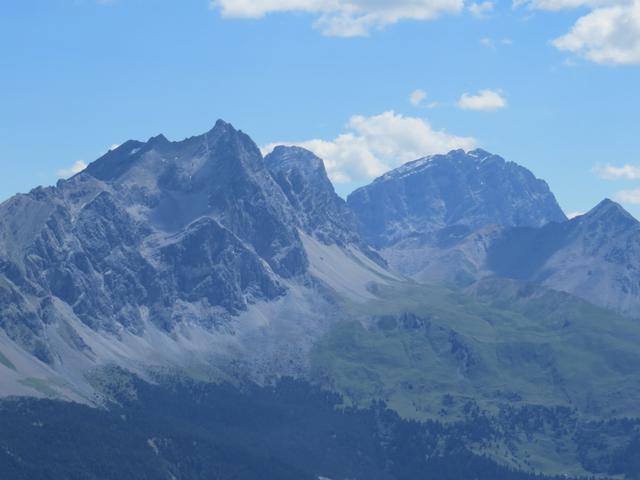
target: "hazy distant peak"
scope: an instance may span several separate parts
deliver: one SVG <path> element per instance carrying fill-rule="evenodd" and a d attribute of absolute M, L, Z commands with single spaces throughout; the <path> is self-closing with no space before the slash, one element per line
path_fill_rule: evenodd
<path fill-rule="evenodd" d="M 607 198 L 602 201 L 595 207 L 584 215 L 575 219 L 584 222 L 596 222 L 605 221 L 611 223 L 621 224 L 630 226 L 637 225 L 639 222 L 619 204 Z"/>
<path fill-rule="evenodd" d="M 445 154 L 436 154 L 423 157 L 413 161 L 408 162 L 388 172 L 374 180 L 374 182 L 381 182 L 417 173 L 432 167 L 445 165 L 468 166 L 473 165 L 474 168 L 479 168 L 484 164 L 489 164 L 489 162 L 494 162 L 498 164 L 506 164 L 507 162 L 501 157 L 481 149 L 477 149 L 467 152 L 462 149 L 452 150 Z M 514 162 L 512 165 L 517 166 Z"/>
<path fill-rule="evenodd" d="M 540 227 L 550 222 L 565 222 L 566 218 L 549 187 L 543 180 L 537 178 L 526 168 L 480 149 L 469 151 L 454 150 L 444 155 L 434 155 L 407 163 L 387 173 L 369 185 L 361 188 L 349 195 L 347 202 L 359 219 L 363 236 L 375 246 L 388 246 L 409 238 L 430 242 L 439 229 L 455 226 L 472 230 L 489 225 Z"/>

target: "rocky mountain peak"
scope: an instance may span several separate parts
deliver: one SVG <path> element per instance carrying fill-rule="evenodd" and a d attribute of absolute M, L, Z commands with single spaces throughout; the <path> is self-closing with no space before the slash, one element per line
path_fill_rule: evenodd
<path fill-rule="evenodd" d="M 336 194 L 333 186 L 328 177 L 323 161 L 313 153 L 303 148 L 298 147 L 278 146 L 270 154 L 265 157 L 265 164 L 293 207 L 304 230 L 326 243 L 335 243 L 342 244 L 359 242 L 355 218 L 347 206 L 345 201 Z"/>
<path fill-rule="evenodd" d="M 222 130 L 228 130 L 235 131 L 235 129 L 232 124 L 223 120 L 224 119 L 218 119 L 211 130 L 211 131 Z"/>
<path fill-rule="evenodd" d="M 159 147 L 171 143 L 163 134 L 159 134 L 153 137 L 152 137 L 147 141 L 147 145 Z"/>
<path fill-rule="evenodd" d="M 619 204 L 609 199 L 605 199 L 595 207 L 584 215 L 576 218 L 575 221 L 582 223 L 598 223 L 605 222 L 610 225 L 617 225 L 623 227 L 633 227 L 639 225 L 640 222 L 628 212 Z"/>
<path fill-rule="evenodd" d="M 486 151 L 480 148 L 478 148 L 467 152 L 468 156 L 476 159 L 480 161 L 490 157 L 495 156 L 491 153 Z M 502 157 L 497 157 L 500 158 Z"/>
<path fill-rule="evenodd" d="M 218 120 L 212 129 L 203 134 L 178 141 L 170 141 L 162 134 L 152 137 L 146 142 L 131 140 L 110 151 L 87 167 L 85 172 L 100 180 L 113 183 L 134 183 L 143 178 L 148 181 L 150 176 L 159 178 L 171 171 L 178 171 L 187 176 L 211 174 L 211 163 L 228 162 L 228 168 L 238 168 L 253 171 L 264 169 L 260 152 L 257 146 L 247 135 L 222 120 Z"/>
<path fill-rule="evenodd" d="M 252 302 L 270 300 L 285 294 L 284 280 L 306 275 L 308 262 L 298 231 L 296 216 L 285 195 L 266 168 L 260 150 L 248 136 L 220 120 L 209 132 L 174 143 L 161 134 L 143 142 L 130 140 L 92 163 L 84 172 L 53 187 L 18 196 L 0 206 L 0 283 L 7 281 L 8 288 L 0 292 L 0 317 L 11 304 L 5 295 L 17 295 L 24 315 L 32 315 L 34 329 L 41 328 L 42 322 L 70 315 L 94 330 L 142 332 L 147 319 L 162 329 L 170 330 L 180 323 L 186 308 L 202 310 L 201 320 L 208 324 L 246 309 Z M 27 332 L 18 322 L 10 327 L 11 337 L 30 351 L 42 332 L 33 329 Z M 54 305 L 44 311 L 40 304 Z"/>
<path fill-rule="evenodd" d="M 268 167 L 271 171 L 282 171 L 288 169 L 295 169 L 308 174 L 312 173 L 319 176 L 322 181 L 329 181 L 323 161 L 312 152 L 301 147 L 293 146 L 276 146 L 272 152 L 265 157 L 265 161 Z"/>
<path fill-rule="evenodd" d="M 566 218 L 546 183 L 536 177 L 527 169 L 480 149 L 466 153 L 462 150 L 454 150 L 445 155 L 436 155 L 410 162 L 384 175 L 368 186 L 358 189 L 348 197 L 347 202 L 359 219 L 363 236 L 374 245 L 381 247 L 389 246 L 408 239 L 420 242 L 432 242 L 436 231 L 450 227 L 464 228 L 470 231 L 492 224 L 507 226 L 541 226 L 549 222 L 564 222 Z"/>

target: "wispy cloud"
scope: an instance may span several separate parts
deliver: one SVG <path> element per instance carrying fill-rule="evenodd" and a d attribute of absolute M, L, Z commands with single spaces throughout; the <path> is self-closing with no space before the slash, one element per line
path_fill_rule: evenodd
<path fill-rule="evenodd" d="M 483 111 L 487 112 L 499 110 L 508 107 L 508 102 L 499 91 L 486 89 L 474 94 L 464 93 L 457 102 L 458 107 L 464 110 Z"/>
<path fill-rule="evenodd" d="M 622 179 L 627 180 L 640 180 L 640 166 L 628 164 L 618 167 L 608 164 L 606 165 L 599 165 L 593 168 L 593 172 L 601 178 L 607 180 L 618 180 Z"/>
<path fill-rule="evenodd" d="M 492 1 L 485 1 L 481 3 L 472 3 L 468 6 L 468 10 L 477 18 L 484 18 L 490 13 L 494 10 L 495 6 Z"/>
<path fill-rule="evenodd" d="M 635 189 L 627 190 L 620 191 L 615 194 L 614 198 L 621 203 L 635 205 L 640 205 L 640 187 Z"/>
<path fill-rule="evenodd" d="M 414 106 L 418 108 L 431 109 L 436 108 L 442 106 L 441 102 L 435 101 L 427 101 L 428 97 L 427 93 L 424 90 L 418 89 L 411 93 L 409 98 L 409 102 Z"/>
<path fill-rule="evenodd" d="M 480 39 L 480 44 L 488 48 L 496 48 L 499 46 L 509 46 L 513 45 L 513 40 L 509 38 L 504 38 L 498 41 L 495 40 L 489 37 L 484 37 Z"/>
<path fill-rule="evenodd" d="M 368 117 L 362 116 L 353 116 L 348 123 L 346 132 L 331 140 L 315 139 L 298 142 L 279 142 L 264 146 L 263 151 L 268 154 L 277 144 L 296 145 L 309 149 L 324 160 L 329 175 L 334 182 L 338 183 L 368 181 L 408 161 L 432 154 L 447 152 L 456 148 L 471 149 L 478 145 L 474 138 L 457 136 L 441 130 L 435 130 L 426 119 L 404 116 L 391 111 L 377 115 Z"/>
<path fill-rule="evenodd" d="M 211 0 L 211 7 L 220 11 L 224 17 L 243 18 L 260 18 L 271 13 L 286 12 L 305 12 L 316 16 L 314 26 L 327 36 L 352 37 L 368 35 L 371 30 L 381 29 L 403 20 L 429 21 L 446 14 L 455 14 L 464 10 L 464 0 L 398 0 L 390 1 L 368 0 Z"/>
<path fill-rule="evenodd" d="M 495 43 L 494 42 L 491 38 L 486 37 L 482 37 L 480 41 L 481 45 L 482 45 L 488 48 L 493 48 L 495 47 Z"/>
<path fill-rule="evenodd" d="M 624 0 L 514 0 L 512 5 L 516 8 L 521 6 L 525 6 L 532 10 L 537 10 L 556 11 L 579 8 L 595 8 L 624 3 L 629 3 Z"/>
<path fill-rule="evenodd" d="M 60 178 L 68 178 L 82 171 L 87 168 L 87 164 L 84 161 L 80 160 L 75 162 L 70 166 L 66 168 L 61 169 L 57 171 L 57 176 Z"/>
<path fill-rule="evenodd" d="M 611 181 L 622 180 L 631 181 L 640 180 L 640 166 L 637 165 L 627 164 L 620 166 L 615 166 L 608 164 L 603 165 L 598 165 L 591 170 L 602 179 Z M 636 205 L 640 204 L 640 188 L 618 191 L 614 196 L 615 199 L 621 203 Z"/>
<path fill-rule="evenodd" d="M 427 94 L 424 90 L 418 89 L 414 91 L 411 94 L 409 99 L 411 104 L 415 106 L 421 106 L 426 99 L 427 98 Z"/>

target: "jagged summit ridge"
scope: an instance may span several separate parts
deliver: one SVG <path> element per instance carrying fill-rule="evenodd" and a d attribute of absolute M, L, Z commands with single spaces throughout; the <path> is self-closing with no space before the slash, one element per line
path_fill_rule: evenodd
<path fill-rule="evenodd" d="M 375 179 L 373 182 L 381 182 L 395 178 L 404 177 L 402 176 L 413 174 L 423 169 L 431 167 L 444 158 L 458 159 L 458 162 L 465 157 L 473 159 L 478 162 L 482 162 L 491 159 L 499 162 L 506 163 L 502 157 L 490 153 L 480 148 L 466 152 L 461 149 L 453 150 L 446 154 L 436 154 L 428 156 L 412 161 L 406 163 Z"/>
<path fill-rule="evenodd" d="M 218 120 L 213 128 L 206 133 L 174 142 L 169 140 L 161 134 L 151 138 L 146 142 L 131 140 L 110 151 L 87 167 L 86 172 L 101 180 L 112 182 L 127 176 L 137 176 L 140 172 L 134 169 L 145 168 L 150 171 L 163 172 L 169 167 L 178 168 L 186 174 L 195 175 L 205 166 L 209 158 L 216 158 L 225 153 L 236 153 L 230 156 L 232 160 L 251 170 L 261 169 L 262 157 L 257 146 L 247 135 L 222 120 Z"/>

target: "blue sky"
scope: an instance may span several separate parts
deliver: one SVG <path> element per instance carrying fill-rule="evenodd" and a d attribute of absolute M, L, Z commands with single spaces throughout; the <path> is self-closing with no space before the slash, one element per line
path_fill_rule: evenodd
<path fill-rule="evenodd" d="M 3 5 L 0 22 L 0 200 L 38 185 L 50 185 L 76 165 L 94 160 L 112 146 L 131 138 L 144 140 L 160 132 L 175 140 L 207 131 L 221 117 L 251 135 L 261 147 L 277 142 L 300 143 L 323 155 L 342 196 L 384 170 L 416 157 L 456 147 L 478 146 L 524 165 L 549 183 L 566 212 L 584 212 L 606 197 L 617 199 L 640 218 L 640 94 L 640 0 L 539 0 L 474 4 L 460 0 L 323 0 L 184 0 L 23 0 Z"/>

